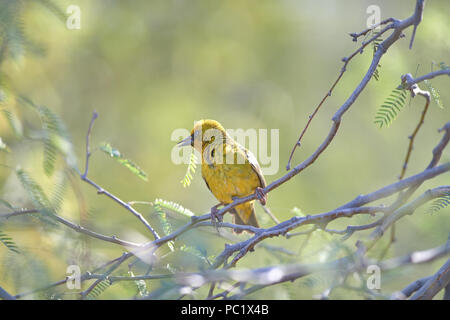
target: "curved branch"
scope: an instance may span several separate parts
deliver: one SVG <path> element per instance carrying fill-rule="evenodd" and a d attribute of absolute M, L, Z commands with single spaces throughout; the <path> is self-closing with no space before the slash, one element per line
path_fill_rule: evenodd
<path fill-rule="evenodd" d="M 86 137 L 86 159 L 85 170 L 83 174 L 80 174 L 80 178 L 92 186 L 96 189 L 98 194 L 103 194 L 110 198 L 129 211 L 141 221 L 153 235 L 155 239 L 159 239 L 159 235 L 157 233 L 143 216 L 128 203 L 125 202 L 111 193 L 106 190 L 87 177 L 88 173 L 89 164 L 89 160 L 91 155 L 90 146 L 90 138 L 92 129 L 95 121 L 98 117 L 98 113 L 94 111 L 91 119 Z"/>
<path fill-rule="evenodd" d="M 115 236 L 111 236 L 111 237 L 103 235 L 85 228 L 80 225 L 77 225 L 62 217 L 52 213 L 51 218 L 52 218 L 77 232 L 84 234 L 97 239 L 121 245 L 126 247 L 137 248 L 143 246 L 140 244 L 131 242 L 120 239 Z M 17 211 L 13 212 L 4 214 L 0 214 L 0 219 L 6 218 L 7 219 L 11 217 L 28 214 L 35 213 L 39 213 L 40 211 L 36 209 L 32 209 L 28 210 Z"/>

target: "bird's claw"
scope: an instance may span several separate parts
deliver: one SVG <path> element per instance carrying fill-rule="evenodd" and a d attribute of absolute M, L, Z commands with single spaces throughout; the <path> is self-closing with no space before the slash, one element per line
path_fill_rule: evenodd
<path fill-rule="evenodd" d="M 255 193 L 258 199 L 263 206 L 265 206 L 267 201 L 267 196 L 263 189 L 261 187 L 257 187 L 255 191 Z"/>

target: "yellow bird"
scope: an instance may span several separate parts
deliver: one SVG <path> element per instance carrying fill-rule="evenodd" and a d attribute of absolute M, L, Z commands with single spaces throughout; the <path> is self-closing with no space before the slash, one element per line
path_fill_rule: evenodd
<path fill-rule="evenodd" d="M 230 137 L 221 124 L 214 120 L 201 120 L 196 122 L 191 132 L 190 136 L 179 142 L 177 146 L 192 146 L 202 154 L 202 175 L 206 184 L 209 189 L 219 202 L 219 204 L 211 208 L 212 219 L 217 218 L 216 214 L 218 206 L 228 204 L 233 202 L 235 198 L 244 197 L 255 193 L 262 204 L 265 205 L 266 201 L 266 196 L 263 191 L 266 183 L 260 167 L 254 155 Z M 255 227 L 259 227 L 254 208 L 254 201 L 250 201 L 230 209 L 233 216 L 233 223 L 241 225 L 250 225 Z M 238 233 L 243 232 L 239 230 L 234 231 Z"/>

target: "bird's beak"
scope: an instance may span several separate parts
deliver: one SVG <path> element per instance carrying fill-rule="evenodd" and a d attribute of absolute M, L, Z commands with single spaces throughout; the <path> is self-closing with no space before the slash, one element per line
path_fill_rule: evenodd
<path fill-rule="evenodd" d="M 188 137 L 184 139 L 177 143 L 178 148 L 179 147 L 190 146 L 192 141 L 191 136 L 188 136 Z"/>

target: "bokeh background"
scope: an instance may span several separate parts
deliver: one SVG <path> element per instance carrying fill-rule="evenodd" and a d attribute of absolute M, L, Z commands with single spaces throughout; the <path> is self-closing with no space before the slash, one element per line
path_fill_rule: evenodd
<path fill-rule="evenodd" d="M 22 31 L 34 45 L 18 45 L 2 56 L 1 76 L 9 81 L 10 97 L 2 102 L 2 106 L 17 115 L 26 138 L 15 135 L 6 118 L 0 116 L 0 136 L 10 149 L 10 153 L 0 152 L 0 197 L 18 207 L 28 208 L 32 205 L 14 170 L 18 165 L 27 171 L 50 196 L 64 173 L 63 158 L 58 156 L 55 173 L 49 177 L 43 170 L 43 144 L 32 136 L 40 126 L 39 118 L 15 99 L 13 91 L 27 96 L 37 104 L 47 106 L 66 123 L 80 168 L 84 169 L 85 135 L 94 109 L 100 114 L 92 134 L 93 148 L 106 140 L 148 173 L 147 183 L 101 152 L 93 152 L 89 174 L 93 180 L 126 201 L 152 201 L 157 198 L 178 203 L 199 215 L 207 212 L 217 202 L 206 187 L 198 169 L 188 189 L 181 184 L 187 166 L 171 162 L 172 132 L 178 128 L 191 129 L 194 120 L 205 118 L 217 119 L 226 128 L 280 129 L 278 174 L 265 177 L 269 183 L 283 175 L 290 151 L 310 114 L 336 78 L 342 65 L 341 59 L 358 47 L 348 34 L 366 29 L 366 8 L 373 3 L 381 8 L 382 19 L 389 17 L 403 19 L 413 12 L 415 1 L 382 1 L 378 0 L 320 1 L 197 1 L 176 0 L 92 1 L 55 1 L 63 11 L 72 3 L 81 8 L 81 30 L 69 30 L 58 12 L 41 1 L 18 1 Z M 450 63 L 450 2 L 434 0 L 428 2 L 412 50 L 407 49 L 412 29 L 406 30 L 406 37 L 395 43 L 381 61 L 379 81 L 372 80 L 344 118 L 339 132 L 329 148 L 311 167 L 269 194 L 269 207 L 281 221 L 302 213 L 314 214 L 331 210 L 362 193 L 368 193 L 397 180 L 407 148 L 408 138 L 418 121 L 424 102 L 420 97 L 408 103 L 391 127 L 380 129 L 373 123 L 376 111 L 405 73 L 428 74 L 434 61 Z M 0 285 L 15 294 L 65 278 L 67 265 L 79 264 L 84 272 L 123 253 L 124 248 L 85 237 L 63 227 L 48 227 L 35 217 L 22 216 L 0 221 L 0 230 L 12 238 L 20 250 L 18 255 L 0 244 Z M 151 239 L 151 235 L 134 216 L 77 179 L 72 179 L 59 213 L 72 221 L 86 225 L 98 232 L 136 241 Z M 336 250 L 338 237 L 317 231 L 303 248 L 303 237 L 272 239 L 265 243 L 287 249 L 297 254 L 290 255 L 262 246 L 240 262 L 240 267 L 258 267 L 298 261 L 307 262 L 325 261 L 344 255 L 364 233 L 356 234 Z M 348 97 L 365 74 L 372 57 L 372 49 L 368 48 L 351 62 L 341 82 L 315 118 L 293 160 L 294 165 L 307 158 L 327 135 L 333 114 Z M 440 245 L 447 239 L 450 223 L 448 208 L 430 216 L 423 207 L 397 224 L 397 239 L 385 257 L 391 257 Z M 433 102 L 416 142 L 406 176 L 423 171 L 431 158 L 431 150 L 442 137 L 437 131 L 450 117 L 450 95 L 448 78 L 442 77 L 431 81 L 439 91 L 445 108 L 440 110 Z M 330 285 L 330 275 L 321 274 L 256 292 L 249 299 L 309 299 Z M 435 272 L 442 263 L 442 259 L 429 264 L 405 268 L 382 276 L 382 292 L 390 293 L 421 277 Z M 226 240 L 203 228 L 180 237 L 178 245 L 186 243 L 211 257 L 220 253 Z M 202 262 L 195 256 L 181 252 L 167 255 L 154 272 L 159 273 L 168 262 L 176 271 L 196 271 Z M 104 292 L 98 299 L 129 298 L 137 292 L 132 283 L 117 283 Z M 367 223 L 375 218 L 360 217 L 336 221 L 329 227 L 342 228 L 349 224 Z M 338 288 L 331 296 L 339 299 L 362 298 L 361 293 Z M 424 183 L 420 191 L 450 182 L 447 174 Z M 162 232 L 151 206 L 136 207 Z M 58 296 L 52 291 L 28 298 L 77 298 L 69 294 Z M 257 204 L 257 211 L 263 226 L 270 226 L 272 222 Z M 386 235 L 370 255 L 378 256 L 389 240 Z M 171 283 L 161 281 L 147 281 L 149 291 Z M 173 228 L 187 220 L 171 214 Z M 146 266 L 137 264 L 133 272 L 146 271 Z M 5 26 L 8 14 L 4 10 L 0 22 Z M 449 161 L 450 151 L 448 147 L 442 159 Z M 3 7 L 14 1 L 1 0 Z M 202 288 L 198 293 L 201 298 L 206 293 Z M 126 264 L 119 273 L 128 271 Z M 6 205 L 0 212 L 8 212 Z"/>

